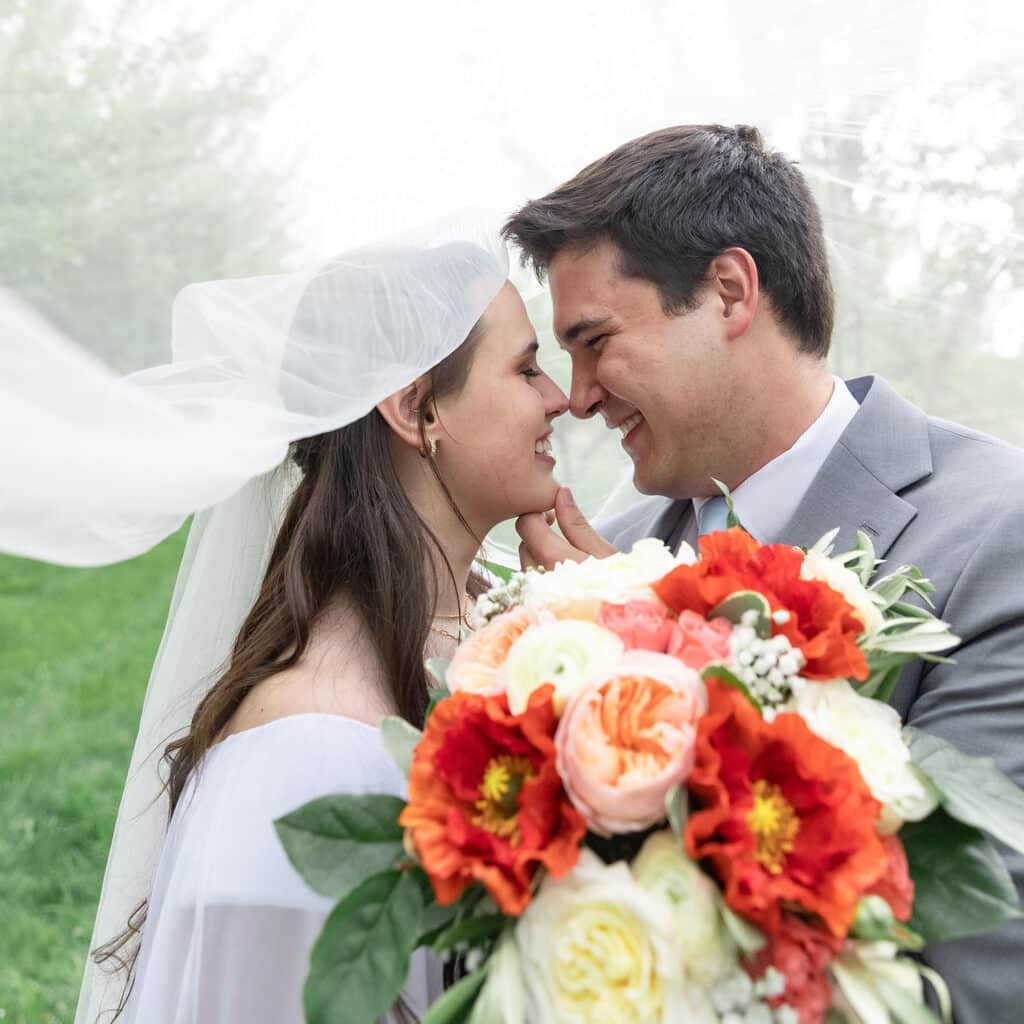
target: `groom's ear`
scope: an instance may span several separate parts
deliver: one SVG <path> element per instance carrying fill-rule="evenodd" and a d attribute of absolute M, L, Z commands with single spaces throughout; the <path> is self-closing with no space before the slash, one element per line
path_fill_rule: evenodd
<path fill-rule="evenodd" d="M 421 375 L 416 381 L 378 403 L 376 407 L 379 412 L 398 439 L 419 450 L 423 443 L 420 431 L 420 409 L 428 390 L 428 380 L 426 375 Z"/>
<path fill-rule="evenodd" d="M 750 327 L 757 309 L 759 297 L 759 281 L 756 263 L 750 253 L 740 247 L 733 247 L 719 254 L 709 265 L 710 288 L 721 304 L 721 314 L 727 337 L 731 340 L 740 336 Z"/>

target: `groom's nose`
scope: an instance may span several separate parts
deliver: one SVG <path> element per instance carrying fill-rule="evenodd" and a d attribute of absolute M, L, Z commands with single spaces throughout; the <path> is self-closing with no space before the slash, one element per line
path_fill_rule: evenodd
<path fill-rule="evenodd" d="M 598 412 L 607 397 L 607 393 L 593 375 L 585 375 L 578 372 L 574 368 L 570 393 L 569 407 L 572 414 L 577 418 L 586 419 L 591 417 Z"/>

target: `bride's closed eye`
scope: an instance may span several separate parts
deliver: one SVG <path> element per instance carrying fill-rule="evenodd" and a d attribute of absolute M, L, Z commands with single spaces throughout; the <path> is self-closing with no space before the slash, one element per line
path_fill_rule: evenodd
<path fill-rule="evenodd" d="M 531 367 L 527 367 L 520 371 L 522 375 L 528 379 L 536 378 L 542 376 L 543 372 L 538 369 Z"/>

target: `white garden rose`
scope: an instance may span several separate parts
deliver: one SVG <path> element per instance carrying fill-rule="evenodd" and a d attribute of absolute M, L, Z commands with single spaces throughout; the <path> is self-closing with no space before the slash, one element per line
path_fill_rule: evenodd
<path fill-rule="evenodd" d="M 679 962 L 693 997 L 702 996 L 711 1012 L 710 992 L 717 980 L 738 966 L 738 954 L 721 914 L 721 895 L 716 885 L 684 851 L 682 839 L 669 829 L 651 834 L 632 863 L 633 874 L 639 886 L 662 902 L 671 911 L 673 936 L 681 951 Z"/>
<path fill-rule="evenodd" d="M 551 609 L 558 615 L 593 620 L 602 602 L 625 604 L 629 599 L 658 600 L 650 587 L 678 565 L 691 564 L 697 559 L 693 550 L 684 542 L 677 556 L 660 540 L 649 538 L 636 542 L 629 553 L 619 553 L 603 558 L 590 557 L 581 562 L 564 561 L 547 573 L 529 573 L 525 586 L 524 603 L 527 607 Z"/>
<path fill-rule="evenodd" d="M 509 650 L 501 673 L 512 714 L 520 714 L 525 710 L 531 693 L 546 682 L 555 686 L 554 704 L 556 714 L 561 714 L 567 700 L 593 675 L 604 666 L 618 661 L 624 650 L 623 642 L 612 632 L 590 621 L 564 619 L 531 626 L 522 633 Z"/>
<path fill-rule="evenodd" d="M 913 771 L 910 753 L 902 738 L 900 718 L 896 710 L 880 701 L 860 696 L 846 680 L 807 683 L 779 711 L 797 711 L 816 735 L 842 750 L 856 761 L 866 784 L 874 797 L 883 805 L 878 827 L 881 834 L 894 834 L 905 820 L 921 820 L 937 806 L 935 796 Z"/>
<path fill-rule="evenodd" d="M 516 926 L 516 940 L 528 988 L 529 1020 L 534 1024 L 591 1024 L 596 1021 L 613 1021 L 624 1024 L 705 1024 L 691 1015 L 682 997 L 682 975 L 676 957 L 678 948 L 671 938 L 672 918 L 669 908 L 637 884 L 626 862 L 604 864 L 592 851 L 584 849 L 574 870 L 557 882 L 548 875 Z"/>
<path fill-rule="evenodd" d="M 856 573 L 821 552 L 812 549 L 805 555 L 800 575 L 804 579 L 821 581 L 843 596 L 853 608 L 864 628 L 864 633 L 869 636 L 873 635 L 884 625 L 884 618 L 880 609 L 873 601 L 869 592 L 863 585 Z"/>

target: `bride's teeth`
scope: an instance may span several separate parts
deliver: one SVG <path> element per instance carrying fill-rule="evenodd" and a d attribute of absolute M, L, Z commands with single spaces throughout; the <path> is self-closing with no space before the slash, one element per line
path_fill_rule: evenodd
<path fill-rule="evenodd" d="M 549 455 L 551 452 L 551 444 L 549 439 L 535 441 L 535 454 L 540 455 Z"/>

